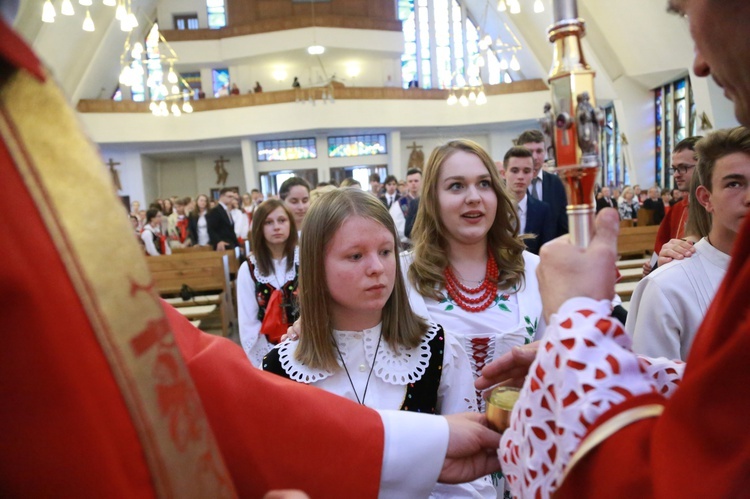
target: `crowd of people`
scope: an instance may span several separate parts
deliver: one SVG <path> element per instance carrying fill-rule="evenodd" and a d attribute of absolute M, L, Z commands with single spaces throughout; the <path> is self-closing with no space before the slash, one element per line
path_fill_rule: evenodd
<path fill-rule="evenodd" d="M 0 249 L 9 263 L 0 270 L 7 333 L 1 369 L 4 437 L 0 479 L 8 496 L 35 496 L 66 493 L 87 496 L 261 496 L 271 490 L 297 488 L 314 497 L 495 497 L 507 493 L 517 497 L 744 497 L 750 487 L 747 395 L 750 324 L 748 320 L 750 173 L 750 50 L 743 28 L 750 17 L 750 5 L 743 1 L 672 0 L 669 8 L 687 18 L 696 43 L 694 73 L 701 78 L 713 73 L 726 88 L 741 126 L 686 139 L 673 149 L 671 171 L 683 198 L 665 211 L 654 251 L 660 258 L 637 287 L 625 325 L 612 317 L 617 236 L 623 209 L 601 209 L 589 248 L 578 248 L 566 237 L 565 196 L 560 179 L 543 169 L 537 131 L 524 132 L 497 163 L 472 140 L 451 140 L 432 151 L 403 219 L 411 249 L 401 254 L 396 178 L 371 179 L 369 193 L 355 187 L 318 186 L 315 194 L 303 179 L 291 178 L 278 188 L 280 200 L 249 196 L 248 211 L 232 189 L 221 189 L 213 207 L 209 198 L 164 200 L 130 216 L 144 246 L 160 255 L 179 245 L 204 243 L 218 250 L 236 247 L 249 232 L 253 250 L 238 272 L 242 350 L 226 339 L 203 334 L 153 295 L 144 263 L 122 225 L 112 224 L 117 203 L 97 156 L 75 123 L 76 118 L 27 45 L 2 21 L 2 67 L 0 169 L 3 208 L 26 213 L 22 222 L 6 216 Z M 509 427 L 500 437 L 479 413 L 482 390 L 499 383 L 522 385 Z M 528 251 L 527 242 L 542 235 L 527 232 L 535 199 L 541 202 L 553 240 L 540 243 L 539 257 Z M 622 190 L 626 214 L 637 217 L 638 192 Z M 46 147 L 62 135 L 65 147 Z M 82 208 L 96 201 L 97 214 Z M 249 224 L 239 236 L 237 222 Z"/>

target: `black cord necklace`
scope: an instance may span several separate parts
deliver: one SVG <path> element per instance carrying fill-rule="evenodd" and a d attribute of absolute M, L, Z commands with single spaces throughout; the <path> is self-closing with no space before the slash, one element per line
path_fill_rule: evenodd
<path fill-rule="evenodd" d="M 354 385 L 346 364 L 343 358 L 342 353 L 334 336 L 334 344 L 348 379 L 352 388 L 357 401 L 359 404 L 364 405 L 367 392 L 371 376 L 373 372 L 382 337 L 382 328 L 381 330 L 376 347 L 371 368 L 368 375 L 363 395 L 361 401 Z"/>

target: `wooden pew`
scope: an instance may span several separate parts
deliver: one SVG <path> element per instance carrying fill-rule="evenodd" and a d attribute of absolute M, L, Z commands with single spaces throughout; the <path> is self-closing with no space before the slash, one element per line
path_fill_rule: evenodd
<path fill-rule="evenodd" d="M 640 257 L 652 253 L 654 246 L 659 226 L 653 225 L 652 226 L 632 227 L 621 227 L 618 239 L 617 249 L 620 256 L 625 256 L 636 255 Z"/>
<path fill-rule="evenodd" d="M 194 293 L 215 294 L 219 296 L 218 303 L 213 304 L 214 308 L 209 307 L 200 309 L 204 314 L 195 314 L 181 306 L 181 312 L 194 320 L 206 317 L 218 305 L 221 313 L 222 331 L 224 336 L 228 336 L 237 323 L 233 294 L 233 288 L 229 277 L 231 268 L 239 266 L 234 251 L 220 252 L 206 252 L 200 251 L 146 258 L 157 292 L 162 296 L 178 296 L 185 285 Z M 209 300 L 202 300 L 194 305 L 201 307 L 212 305 Z"/>

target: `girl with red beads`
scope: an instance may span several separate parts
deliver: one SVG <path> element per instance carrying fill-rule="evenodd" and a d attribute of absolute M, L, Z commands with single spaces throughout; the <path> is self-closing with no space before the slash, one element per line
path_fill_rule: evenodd
<path fill-rule="evenodd" d="M 539 258 L 527 251 L 518 230 L 518 221 L 512 198 L 508 195 L 493 161 L 479 145 L 469 140 L 460 139 L 449 142 L 433 151 L 423 174 L 423 190 L 412 236 L 414 247 L 412 252 L 404 254 L 402 268 L 407 274 L 412 308 L 420 315 L 444 326 L 449 333 L 457 336 L 469 357 L 474 373 L 478 377 L 484 365 L 515 346 L 529 343 L 540 337 L 543 331 L 542 305 L 535 271 Z M 478 395 L 478 404 L 484 403 Z"/>

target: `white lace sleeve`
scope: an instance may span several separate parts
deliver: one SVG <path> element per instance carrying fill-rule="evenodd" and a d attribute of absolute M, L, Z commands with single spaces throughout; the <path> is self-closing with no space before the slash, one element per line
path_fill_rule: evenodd
<path fill-rule="evenodd" d="M 644 364 L 630 349 L 630 339 L 619 322 L 609 316 L 610 301 L 597 302 L 586 298 L 575 298 L 565 303 L 558 314 L 552 316 L 536 359 L 532 365 L 511 419 L 511 426 L 503 435 L 498 453 L 514 496 L 523 497 L 549 497 L 559 486 L 568 463 L 592 424 L 609 409 L 637 396 L 658 393 L 657 384 L 647 373 Z"/>
<path fill-rule="evenodd" d="M 647 375 L 652 378 L 656 385 L 657 391 L 666 398 L 669 398 L 679 386 L 683 376 L 686 365 L 686 363 L 680 360 L 671 360 L 664 358 L 651 358 L 640 355 L 637 355 Z"/>
<path fill-rule="evenodd" d="M 239 329 L 240 342 L 246 354 L 253 365 L 259 368 L 263 358 L 272 347 L 267 341 L 265 336 L 260 334 L 261 321 L 258 320 L 258 305 L 255 293 L 255 284 L 249 272 L 248 262 L 243 262 L 237 273 L 237 294 Z"/>
<path fill-rule="evenodd" d="M 445 339 L 441 380 L 438 392 L 437 410 L 439 414 L 452 414 L 462 412 L 478 412 L 473 382 L 474 380 L 468 356 L 457 339 L 451 333 L 441 330 Z"/>

